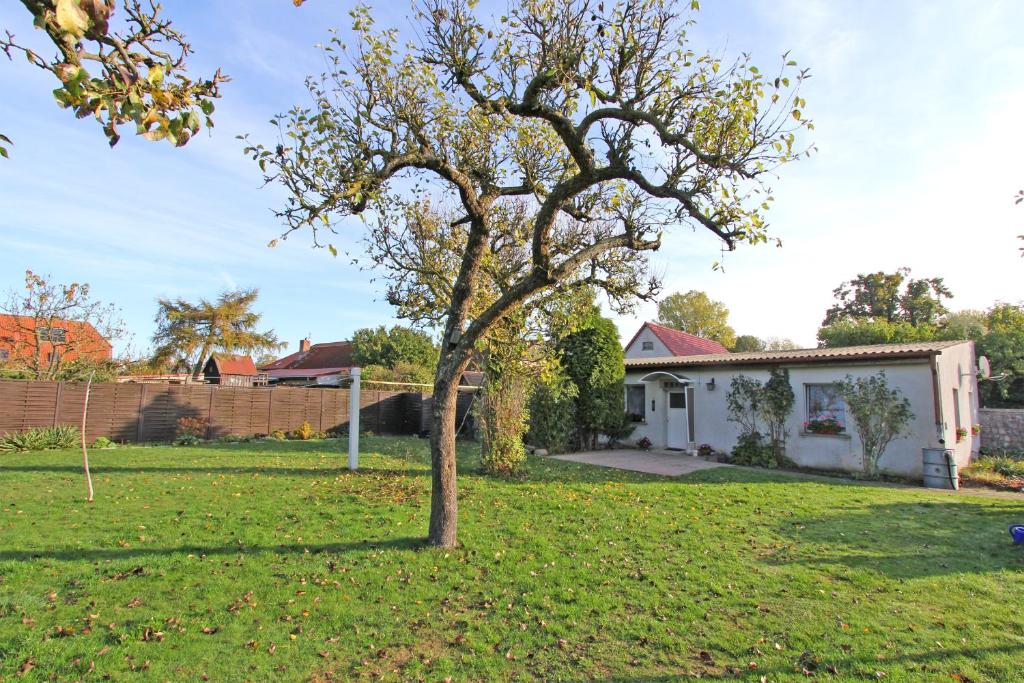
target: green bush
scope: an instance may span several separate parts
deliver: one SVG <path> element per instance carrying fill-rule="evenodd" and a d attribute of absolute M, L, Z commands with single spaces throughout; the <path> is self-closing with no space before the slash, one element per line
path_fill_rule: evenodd
<path fill-rule="evenodd" d="M 611 320 L 601 317 L 596 309 L 582 328 L 567 336 L 559 342 L 559 350 L 565 371 L 577 387 L 575 419 L 576 432 L 575 436 L 576 446 L 582 449 L 596 449 L 599 435 L 619 435 L 622 430 L 622 417 L 625 413 L 623 384 L 625 374 L 622 348 L 619 341 L 617 328 Z"/>
<path fill-rule="evenodd" d="M 995 454 L 991 455 L 984 455 L 970 465 L 965 471 L 970 472 L 978 472 L 983 471 L 990 472 L 1001 475 L 1008 478 L 1019 478 L 1024 479 L 1024 459 L 1007 454 Z"/>
<path fill-rule="evenodd" d="M 759 432 L 741 434 L 730 455 L 730 463 L 738 465 L 769 468 L 775 468 L 778 464 L 771 444 L 766 442 Z"/>
<path fill-rule="evenodd" d="M 54 427 L 46 427 L 34 428 L 20 432 L 10 433 L 0 436 L 0 452 L 28 451 L 76 448 L 79 444 L 79 429 L 72 425 L 61 425 Z"/>
<path fill-rule="evenodd" d="M 507 476 L 517 474 L 521 469 L 527 457 L 523 438 L 527 429 L 529 416 L 528 405 L 532 380 L 523 371 L 521 367 L 504 368 L 504 372 L 499 372 L 492 365 L 488 371 L 475 415 L 480 429 L 481 441 L 481 464 L 484 471 L 489 474 Z"/>
<path fill-rule="evenodd" d="M 530 417 L 526 441 L 536 447 L 546 449 L 551 454 L 566 452 L 573 437 L 575 404 L 577 393 L 576 386 L 559 367 L 537 383 L 531 397 L 528 410 Z"/>
<path fill-rule="evenodd" d="M 110 440 L 109 438 L 101 436 L 96 439 L 91 445 L 90 448 L 97 449 L 111 449 L 116 448 L 116 443 Z"/>
<path fill-rule="evenodd" d="M 175 439 L 173 443 L 177 446 L 195 446 L 200 444 L 204 441 L 197 436 L 190 434 L 183 434 Z"/>

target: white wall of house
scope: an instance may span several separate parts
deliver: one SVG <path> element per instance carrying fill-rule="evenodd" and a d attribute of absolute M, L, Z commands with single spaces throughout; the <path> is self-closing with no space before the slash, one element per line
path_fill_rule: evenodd
<path fill-rule="evenodd" d="M 637 358 L 655 358 L 672 356 L 672 354 L 660 339 L 653 333 L 649 327 L 644 326 L 631 344 L 624 349 L 624 357 L 628 359 Z M 651 346 L 651 348 L 645 350 L 645 345 Z"/>
<path fill-rule="evenodd" d="M 943 350 L 936 360 L 939 394 L 941 398 L 941 416 L 942 420 L 941 437 L 945 442 L 945 448 L 954 449 L 959 466 L 964 467 L 978 451 L 981 441 L 980 437 L 971 433 L 971 427 L 980 423 L 976 369 L 977 365 L 973 343 L 965 343 Z M 965 438 L 957 442 L 956 432 L 959 414 L 959 425 L 968 431 Z"/>
<path fill-rule="evenodd" d="M 936 426 L 932 365 L 928 359 L 861 362 L 835 361 L 826 363 L 782 364 L 788 369 L 796 401 L 788 423 L 787 455 L 802 467 L 855 472 L 862 470 L 861 444 L 848 412 L 846 433 L 836 435 L 811 434 L 805 431 L 804 424 L 808 417 L 807 385 L 829 384 L 847 376 L 866 377 L 884 369 L 890 386 L 897 388 L 909 399 L 914 416 L 907 435 L 893 441 L 879 463 L 880 469 L 889 473 L 914 478 L 921 476 L 922 447 L 939 447 L 940 430 Z M 731 451 L 739 434 L 739 427 L 727 420 L 726 397 L 732 378 L 741 374 L 763 381 L 769 378 L 769 367 L 764 365 L 743 367 L 722 365 L 661 368 L 691 381 L 694 425 L 690 440 L 693 446 L 706 443 L 719 451 Z M 977 449 L 978 439 L 970 433 L 970 426 L 977 423 L 977 390 L 973 372 L 975 365 L 972 344 L 963 344 L 946 350 L 936 359 L 941 395 L 946 447 L 954 449 L 960 466 L 966 466 Z M 645 388 L 644 419 L 630 437 L 635 441 L 646 436 L 656 448 L 665 448 L 668 428 L 666 419 L 667 393 L 664 383 L 675 381 L 667 376 L 644 383 L 640 379 L 660 370 L 629 370 L 626 376 L 626 384 L 643 384 Z M 957 388 L 961 409 L 961 422 L 968 430 L 967 438 L 956 444 L 953 405 L 953 388 Z"/>

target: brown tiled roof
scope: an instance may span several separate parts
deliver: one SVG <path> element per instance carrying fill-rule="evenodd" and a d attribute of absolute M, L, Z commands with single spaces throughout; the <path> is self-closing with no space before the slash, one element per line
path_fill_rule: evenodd
<path fill-rule="evenodd" d="M 284 357 L 260 369 L 272 374 L 276 370 L 327 370 L 338 371 L 352 367 L 352 343 L 347 341 L 340 341 L 327 343 L 314 344 L 305 352 L 299 351 Z"/>
<path fill-rule="evenodd" d="M 214 354 L 211 361 L 215 364 L 220 375 L 232 375 L 255 376 L 258 374 L 255 364 L 250 356 L 243 356 L 220 354 Z"/>
<path fill-rule="evenodd" d="M 757 352 L 733 353 L 719 353 L 651 358 L 626 359 L 625 364 L 627 368 L 708 365 L 742 365 L 796 362 L 826 362 L 834 360 L 863 360 L 929 357 L 953 346 L 968 342 L 960 341 L 942 341 L 901 344 L 888 344 Z"/>
<path fill-rule="evenodd" d="M 673 356 L 689 356 L 703 354 L 727 353 L 728 349 L 718 342 L 700 337 L 692 334 L 646 321 L 626 346 L 628 349 L 646 326 L 665 346 Z"/>

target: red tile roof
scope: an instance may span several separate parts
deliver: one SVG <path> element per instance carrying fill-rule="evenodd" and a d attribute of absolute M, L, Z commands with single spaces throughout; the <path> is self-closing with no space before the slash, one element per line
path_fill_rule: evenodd
<path fill-rule="evenodd" d="M 347 370 L 353 366 L 352 355 L 352 343 L 347 341 L 313 344 L 308 351 L 297 351 L 261 368 L 265 372 L 272 377 L 311 377 L 339 372 Z"/>
<path fill-rule="evenodd" d="M 721 353 L 728 353 L 728 349 L 718 342 L 650 322 L 645 322 L 626 346 L 627 350 L 633 344 L 644 328 L 648 328 L 666 347 L 672 356 L 685 356 Z"/>
<path fill-rule="evenodd" d="M 220 375 L 232 375 L 255 376 L 259 374 L 251 356 L 245 356 L 214 354 L 211 361 L 215 364 Z"/>

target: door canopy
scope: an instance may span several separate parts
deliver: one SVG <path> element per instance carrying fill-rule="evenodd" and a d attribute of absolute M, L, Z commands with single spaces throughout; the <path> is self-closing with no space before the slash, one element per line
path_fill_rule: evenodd
<path fill-rule="evenodd" d="M 684 376 L 675 374 L 667 371 L 656 371 L 646 375 L 639 380 L 642 382 L 667 381 L 677 382 L 681 384 L 691 384 L 692 380 Z"/>

